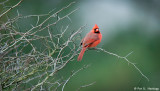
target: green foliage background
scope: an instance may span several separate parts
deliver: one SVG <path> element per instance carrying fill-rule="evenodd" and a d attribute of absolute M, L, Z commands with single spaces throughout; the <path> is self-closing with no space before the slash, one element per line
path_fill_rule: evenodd
<path fill-rule="evenodd" d="M 123 0 L 117 1 L 119 0 L 113 0 L 112 4 L 119 2 L 123 3 L 128 2 L 137 12 L 141 12 L 145 18 L 141 18 L 141 22 L 137 22 L 129 21 L 127 22 L 125 27 L 117 24 L 108 30 L 108 25 L 109 22 L 105 24 L 100 21 L 96 22 L 96 18 L 99 20 L 106 19 L 107 22 L 107 16 L 94 18 L 95 22 L 90 21 L 84 22 L 85 14 L 81 11 L 90 12 L 87 7 L 84 9 L 82 4 L 88 4 L 88 8 L 89 7 L 97 6 L 97 8 L 102 5 L 99 4 L 91 6 L 87 3 L 96 2 L 96 0 L 77 0 L 75 5 L 74 5 L 69 9 L 63 12 L 64 15 L 74 9 L 79 8 L 76 12 L 70 16 L 72 22 L 65 20 L 60 24 L 66 25 L 70 23 L 69 29 L 72 30 L 77 29 L 86 23 L 87 25 L 82 34 L 83 38 L 88 31 L 93 27 L 95 23 L 98 23 L 99 26 L 102 32 L 103 38 L 101 44 L 97 47 L 101 47 L 111 52 L 124 56 L 132 51 L 134 52 L 127 58 L 132 62 L 135 63 L 144 74 L 149 78 L 149 82 L 144 78 L 141 75 L 132 65 L 128 65 L 126 61 L 119 59 L 116 57 L 102 52 L 98 52 L 94 50 L 90 50 L 86 52 L 81 62 L 77 62 L 75 57 L 75 60 L 68 63 L 63 69 L 59 71 L 57 75 L 57 79 L 60 78 L 68 78 L 72 72 L 79 69 L 84 65 L 90 64 L 90 67 L 79 72 L 69 80 L 64 90 L 67 91 L 74 91 L 83 85 L 89 84 L 93 82 L 97 82 L 91 86 L 82 89 L 79 91 L 120 91 L 118 90 L 125 91 L 133 91 L 135 87 L 143 87 L 148 88 L 146 87 L 160 88 L 160 40 L 160 2 L 157 0 Z M 68 5 L 68 4 L 74 0 L 24 0 L 18 7 L 10 12 L 9 12 L 8 16 L 13 17 L 16 15 L 16 10 L 18 9 L 22 15 L 37 14 L 41 14 L 46 13 L 53 9 L 58 10 L 64 6 Z M 22 28 L 27 29 L 29 28 L 28 23 L 36 21 L 34 20 L 29 20 L 25 22 L 22 20 Z M 8 6 L 17 3 L 17 0 L 9 0 L 12 1 L 8 3 Z M 112 0 L 100 0 L 98 2 L 108 3 Z M 155 20 L 151 21 L 149 18 L 154 17 Z M 57 26 L 57 32 L 59 28 L 60 30 L 60 26 Z M 4 10 L 0 6 L 0 11 Z M 137 17 L 142 16 L 137 13 Z M 131 15 L 129 18 L 130 19 L 134 18 Z M 5 21 L 2 17 L 0 21 Z M 111 36 L 106 33 L 109 31 Z M 101 12 L 100 15 L 106 12 Z M 58 90 L 61 90 L 60 86 Z M 79 40 L 77 43 L 81 42 Z"/>

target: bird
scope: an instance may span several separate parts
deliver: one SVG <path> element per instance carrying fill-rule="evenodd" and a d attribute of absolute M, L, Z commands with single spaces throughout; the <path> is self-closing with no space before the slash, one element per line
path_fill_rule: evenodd
<path fill-rule="evenodd" d="M 95 47 L 101 42 L 102 36 L 101 31 L 100 33 L 99 28 L 96 23 L 95 25 L 92 29 L 87 35 L 86 33 L 86 36 L 82 39 L 80 44 L 82 47 L 81 51 L 77 59 L 77 61 L 81 61 L 83 57 L 83 55 L 86 49 L 89 48 Z"/>

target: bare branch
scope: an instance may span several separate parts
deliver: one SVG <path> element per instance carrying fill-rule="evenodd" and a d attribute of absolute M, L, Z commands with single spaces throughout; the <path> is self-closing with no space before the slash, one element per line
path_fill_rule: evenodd
<path fill-rule="evenodd" d="M 106 53 L 117 57 L 121 59 L 123 59 L 129 63 L 127 64 L 130 64 L 134 66 L 137 71 L 138 69 L 138 71 L 143 77 L 147 79 L 147 81 L 149 81 L 148 77 L 142 73 L 142 71 L 135 65 L 136 64 L 131 62 L 126 58 L 133 52 L 128 53 L 127 55 L 123 57 L 124 56 L 119 56 L 119 55 L 105 50 L 101 48 L 95 48 L 102 51 Z"/>
<path fill-rule="evenodd" d="M 0 89 L 6 89 L 15 90 L 19 89 L 28 90 L 44 90 L 48 89 L 51 90 L 56 89 L 60 86 L 63 85 L 64 82 L 60 80 L 60 77 L 56 80 L 53 79 L 59 70 L 63 69 L 67 64 L 70 61 L 74 60 L 74 58 L 77 54 L 77 48 L 78 46 L 74 43 L 77 36 L 81 33 L 84 26 L 82 26 L 78 29 L 73 32 L 68 36 L 69 27 L 69 23 L 67 26 L 63 25 L 60 25 L 61 27 L 58 32 L 53 32 L 53 28 L 57 26 L 59 21 L 65 21 L 65 18 L 70 20 L 71 21 L 72 20 L 68 17 L 78 9 L 75 9 L 71 11 L 63 16 L 59 17 L 57 21 L 57 13 L 61 13 L 75 3 L 76 2 L 71 2 L 71 3 L 57 11 L 58 12 L 53 12 L 55 9 L 52 10 L 46 14 L 22 16 L 18 9 L 15 13 L 18 15 L 10 20 L 8 16 L 7 18 L 8 20 L 2 22 L 4 23 L 0 25 L 0 74 L 1 80 L 0 85 Z M 22 26 L 18 25 L 19 20 L 24 21 L 27 19 L 25 18 L 31 18 L 37 20 L 32 24 L 28 24 L 29 28 L 26 31 L 20 30 Z M 1 17 L 10 11 L 12 9 L 10 9 L 1 15 Z M 14 8 L 20 4 L 22 0 L 17 4 L 12 7 L 13 8 Z M 43 36 L 43 31 L 47 32 Z M 56 21 L 51 22 L 49 21 L 54 20 Z M 25 87 L 26 83 L 28 87 Z M 4 3 L 6 2 L 1 2 Z"/>
<path fill-rule="evenodd" d="M 85 66 L 78 70 L 72 73 L 70 77 L 66 80 L 62 87 L 62 91 L 64 91 L 64 88 L 71 78 L 77 74 L 77 73 L 85 68 L 88 68 L 90 66 L 88 65 L 86 66 Z M 92 84 L 91 83 L 91 85 L 92 85 Z M 86 85 L 86 87 L 87 87 L 87 86 Z"/>
<path fill-rule="evenodd" d="M 81 86 L 80 85 L 80 89 L 79 87 L 76 91 L 78 91 L 82 88 L 84 88 L 95 84 L 97 82 L 92 82 L 92 83 Z"/>
<path fill-rule="evenodd" d="M 20 0 L 17 4 L 13 6 L 0 15 L 0 18 L 7 13 L 12 9 L 18 6 L 23 0 Z"/>

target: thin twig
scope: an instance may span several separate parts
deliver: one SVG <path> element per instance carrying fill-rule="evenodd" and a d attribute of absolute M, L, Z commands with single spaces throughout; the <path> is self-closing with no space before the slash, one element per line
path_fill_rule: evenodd
<path fill-rule="evenodd" d="M 3 24 L 4 28 L 1 26 L 1 29 L 4 29 L 5 33 L 2 33 L 2 35 L 0 39 L 0 53 L 3 55 L 0 55 L 0 77 L 2 77 L 1 82 L 2 90 L 4 89 L 8 89 L 8 88 L 12 90 L 22 89 L 27 90 L 43 90 L 47 88 L 52 90 L 61 86 L 64 85 L 64 82 L 58 79 L 59 80 L 49 80 L 55 78 L 55 74 L 66 66 L 68 62 L 72 61 L 77 54 L 77 47 L 78 47 L 75 42 L 82 31 L 83 26 L 76 30 L 70 33 L 70 37 L 69 35 L 68 37 L 69 23 L 63 31 L 57 28 L 60 32 L 58 32 L 58 34 L 53 30 L 58 24 L 59 21 L 65 21 L 66 17 L 70 21 L 69 15 L 70 15 L 76 11 L 78 9 L 75 9 L 71 11 L 63 16 L 59 16 L 58 13 L 63 13 L 64 10 L 69 8 L 71 5 L 75 3 L 76 2 L 71 2 L 71 3 L 54 13 L 53 10 L 46 14 L 22 16 L 18 10 L 16 11 L 17 16 L 11 19 L 8 17 L 6 21 L 3 21 Z M 18 22 L 22 22 L 26 20 L 26 17 L 28 20 L 29 18 L 37 20 L 33 23 L 26 25 L 26 28 L 30 27 L 29 29 L 25 29 L 20 26 Z M 20 4 L 22 0 L 17 4 L 15 5 L 10 9 L 1 15 L 1 17 Z M 57 16 L 59 17 L 57 21 L 52 21 L 57 18 L 56 16 Z M 49 31 L 44 34 L 43 29 L 44 30 Z M 27 84 L 27 87 L 24 86 L 24 84 Z M 65 25 L 60 25 L 61 27 Z"/>
<path fill-rule="evenodd" d="M 70 79 L 80 71 L 84 69 L 84 68 L 88 68 L 90 66 L 88 65 L 86 66 L 85 66 L 71 74 L 71 75 L 65 82 L 62 87 L 62 91 L 64 91 L 64 88 Z"/>
<path fill-rule="evenodd" d="M 7 13 L 12 9 L 18 6 L 23 0 L 20 0 L 17 4 L 13 6 L 0 15 L 0 18 Z"/>
<path fill-rule="evenodd" d="M 95 48 L 109 54 L 117 57 L 121 59 L 123 59 L 129 63 L 127 64 L 130 64 L 134 66 L 137 71 L 138 69 L 138 71 L 143 77 L 147 79 L 147 81 L 149 81 L 148 77 L 142 73 L 142 71 L 135 65 L 136 64 L 131 62 L 126 58 L 133 52 L 128 53 L 127 55 L 123 57 L 124 56 L 118 56 L 120 55 L 104 50 L 106 49 L 99 48 Z"/>
<path fill-rule="evenodd" d="M 82 88 L 84 88 L 95 84 L 97 82 L 92 82 L 92 83 L 84 85 L 79 87 L 76 91 L 78 91 Z"/>

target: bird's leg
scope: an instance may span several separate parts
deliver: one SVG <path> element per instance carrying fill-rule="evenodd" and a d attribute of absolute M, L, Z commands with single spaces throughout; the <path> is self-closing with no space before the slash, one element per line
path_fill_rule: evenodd
<path fill-rule="evenodd" d="M 88 48 L 88 50 L 96 50 L 98 52 L 100 51 L 96 48 L 98 47 L 91 47 L 93 48 Z"/>
<path fill-rule="evenodd" d="M 97 50 L 97 48 L 95 47 L 89 47 L 88 50 Z"/>

